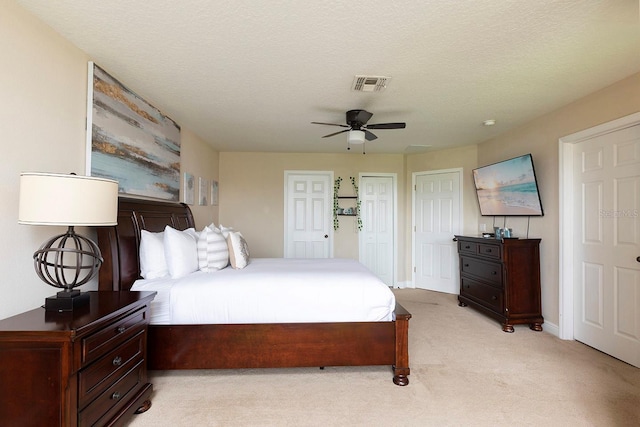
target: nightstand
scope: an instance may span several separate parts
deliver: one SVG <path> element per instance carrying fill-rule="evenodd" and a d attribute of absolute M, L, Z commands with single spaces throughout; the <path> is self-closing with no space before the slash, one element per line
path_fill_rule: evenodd
<path fill-rule="evenodd" d="M 156 292 L 119 292 L 97 291 L 90 293 L 90 303 L 72 312 L 54 312 L 39 308 L 0 321 L 0 415 L 3 424 L 19 426 L 51 426 L 120 425 L 135 413 L 144 412 L 151 406 L 152 385 L 147 380 L 147 333 L 150 304 Z"/>

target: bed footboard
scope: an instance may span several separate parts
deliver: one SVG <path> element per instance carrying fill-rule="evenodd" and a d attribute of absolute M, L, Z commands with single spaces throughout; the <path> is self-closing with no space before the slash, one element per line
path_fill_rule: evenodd
<path fill-rule="evenodd" d="M 396 311 L 396 320 L 391 322 L 304 323 L 272 324 L 192 325 L 153 325 L 149 328 L 148 351 L 148 367 L 152 370 L 195 369 L 220 369 L 349 366 L 390 365 L 393 370 L 393 383 L 402 386 L 409 384 L 408 345 L 408 321 L 411 315 L 398 304 Z"/>

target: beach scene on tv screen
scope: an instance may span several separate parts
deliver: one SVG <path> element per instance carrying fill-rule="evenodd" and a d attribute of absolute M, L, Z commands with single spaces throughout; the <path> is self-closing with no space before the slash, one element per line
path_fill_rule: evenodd
<path fill-rule="evenodd" d="M 529 155 L 519 157 L 473 170 L 481 213 L 483 215 L 543 215 L 532 162 Z"/>

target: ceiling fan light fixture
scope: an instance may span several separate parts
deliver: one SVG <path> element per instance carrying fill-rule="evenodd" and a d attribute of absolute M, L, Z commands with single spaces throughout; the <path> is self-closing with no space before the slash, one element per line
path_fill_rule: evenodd
<path fill-rule="evenodd" d="M 365 140 L 365 132 L 361 130 L 352 130 L 348 132 L 348 143 L 351 144 L 363 144 Z"/>

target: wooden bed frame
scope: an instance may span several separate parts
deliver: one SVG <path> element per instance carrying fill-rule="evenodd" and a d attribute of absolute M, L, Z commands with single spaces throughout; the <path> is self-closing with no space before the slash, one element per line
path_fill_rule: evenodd
<path fill-rule="evenodd" d="M 409 384 L 408 341 L 408 327 L 411 314 L 397 303 L 394 321 L 375 322 L 253 324 L 153 325 L 149 326 L 148 351 L 148 368 L 154 370 L 224 368 L 228 369 L 255 368 L 392 365 L 394 384 L 403 386 Z M 193 216 L 188 206 L 184 204 L 143 200 L 119 197 L 118 226 L 98 228 L 98 243 L 104 259 L 99 275 L 99 290 L 127 291 L 140 276 L 139 255 L 140 234 L 142 229 L 154 232 L 162 231 L 168 225 L 181 230 L 194 226 Z"/>

